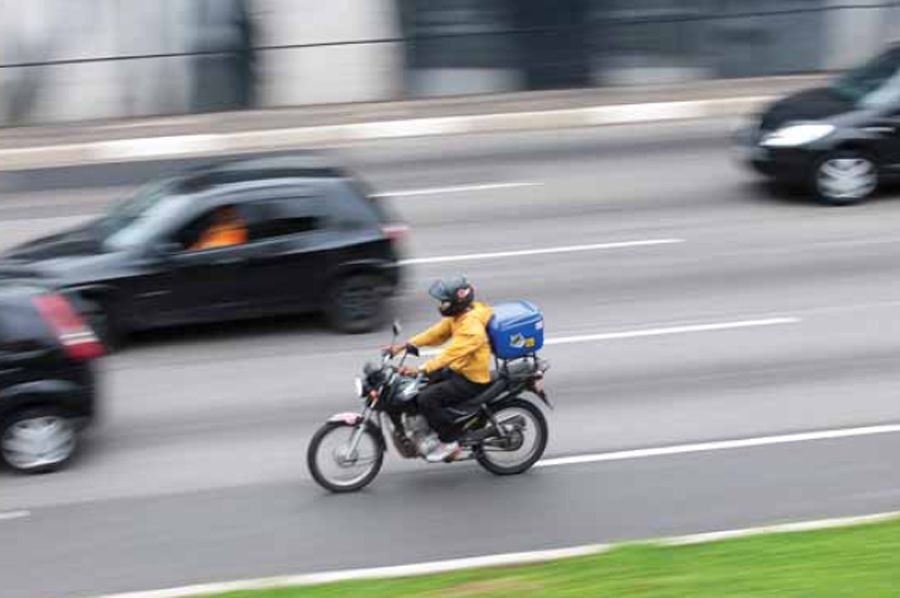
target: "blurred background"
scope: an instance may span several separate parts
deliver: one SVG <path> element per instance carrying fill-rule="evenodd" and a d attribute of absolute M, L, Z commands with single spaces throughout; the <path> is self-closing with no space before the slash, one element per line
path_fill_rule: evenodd
<path fill-rule="evenodd" d="M 645 84 L 821 71 L 845 67 L 879 51 L 900 22 L 900 3 L 874 0 L 397 0 L 335 0 L 325 3 L 308 0 L 159 0 L 150 4 L 109 0 L 3 0 L 0 12 L 0 124 L 10 125 L 287 106 L 521 91 Z"/>

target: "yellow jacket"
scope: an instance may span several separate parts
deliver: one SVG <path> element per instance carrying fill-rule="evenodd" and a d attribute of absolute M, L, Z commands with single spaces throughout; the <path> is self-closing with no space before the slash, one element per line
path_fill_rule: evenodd
<path fill-rule="evenodd" d="M 428 346 L 438 346 L 450 340 L 449 345 L 438 355 L 424 364 L 421 369 L 427 373 L 431 373 L 446 367 L 475 383 L 488 383 L 490 379 L 491 350 L 486 328 L 492 314 L 491 308 L 483 303 L 475 302 L 469 311 L 454 317 L 446 317 L 424 332 L 410 339 L 409 343 L 417 347 Z"/>

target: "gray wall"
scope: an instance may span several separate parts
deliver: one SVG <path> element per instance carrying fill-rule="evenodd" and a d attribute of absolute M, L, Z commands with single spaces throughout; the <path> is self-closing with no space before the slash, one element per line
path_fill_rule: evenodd
<path fill-rule="evenodd" d="M 393 99 L 535 89 L 654 83 L 705 78 L 754 76 L 843 68 L 870 56 L 896 37 L 900 23 L 900 7 L 883 7 L 884 0 L 705 0 L 327 0 L 156 0 L 152 2 L 105 0 L 0 0 L 0 65 L 137 56 L 145 58 L 20 67 L 0 67 L 0 124 L 20 124 Z M 754 16 L 756 12 L 782 13 Z"/>
<path fill-rule="evenodd" d="M 181 56 L 0 69 L 0 124 L 12 124 L 141 116 L 304 104 L 385 100 L 402 95 L 402 46 L 401 42 L 323 46 L 251 52 L 246 48 L 248 40 L 255 47 L 392 39 L 400 38 L 399 23 L 393 0 L 155 0 L 148 2 L 111 0 L 0 0 L 0 65 L 109 57 L 177 54 Z"/>

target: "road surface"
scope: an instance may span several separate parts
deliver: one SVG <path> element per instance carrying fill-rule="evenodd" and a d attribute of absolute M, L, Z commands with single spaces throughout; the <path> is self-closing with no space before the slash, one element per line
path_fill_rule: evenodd
<path fill-rule="evenodd" d="M 307 439 L 330 413 L 356 408 L 351 379 L 387 335 L 335 336 L 313 317 L 166 331 L 139 336 L 130 348 L 105 360 L 103 421 L 87 436 L 84 452 L 69 471 L 35 478 L 0 474 L 0 574 L 3 597 L 87 595 L 247 577 L 392 564 L 743 527 L 756 524 L 893 510 L 900 504 L 900 433 L 868 426 L 900 424 L 900 287 L 898 283 L 900 202 L 889 191 L 867 205 L 843 209 L 821 208 L 795 196 L 774 193 L 736 164 L 726 139 L 734 121 L 705 122 L 431 140 L 404 140 L 338 148 L 412 226 L 410 279 L 395 306 L 407 331 L 417 331 L 437 315 L 424 290 L 434 277 L 464 272 L 488 302 L 527 297 L 545 309 L 548 343 L 544 355 L 554 364 L 546 383 L 554 401 L 548 459 L 735 439 L 764 438 L 760 446 L 713 445 L 661 455 L 648 451 L 581 464 L 557 460 L 516 479 L 496 479 L 473 465 L 427 466 L 390 456 L 374 485 L 356 496 L 329 496 L 313 484 L 304 465 Z M 144 179 L 174 167 L 168 162 L 0 174 L 0 244 L 5 245 L 80 222 Z M 842 437 L 783 442 L 788 433 L 853 429 Z"/>

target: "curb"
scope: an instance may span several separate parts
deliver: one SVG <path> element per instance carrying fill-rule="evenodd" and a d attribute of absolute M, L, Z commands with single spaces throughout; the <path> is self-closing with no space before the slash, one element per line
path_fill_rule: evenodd
<path fill-rule="evenodd" d="M 617 104 L 552 110 L 409 119 L 320 126 L 310 126 L 215 134 L 194 134 L 110 140 L 27 148 L 0 150 L 0 171 L 20 170 L 147 160 L 196 157 L 255 152 L 311 148 L 365 141 L 420 137 L 524 131 L 646 123 L 742 115 L 754 112 L 775 96 L 750 96 L 746 97 L 660 102 Z"/>
<path fill-rule="evenodd" d="M 557 549 L 503 554 L 394 566 L 305 574 L 194 585 L 165 589 L 105 595 L 99 598 L 176 598 L 242 591 L 318 585 L 337 582 L 393 578 L 436 574 L 484 567 L 515 566 L 597 554 L 611 550 L 615 546 L 610 544 L 593 544 Z M 661 546 L 676 546 L 693 545 L 765 534 L 792 533 L 836 528 L 875 523 L 900 518 L 900 511 L 868 515 L 799 522 L 742 529 L 662 538 L 639 543 Z"/>

